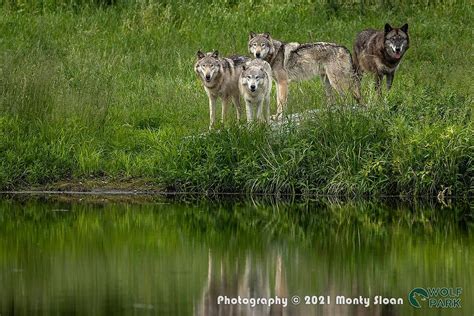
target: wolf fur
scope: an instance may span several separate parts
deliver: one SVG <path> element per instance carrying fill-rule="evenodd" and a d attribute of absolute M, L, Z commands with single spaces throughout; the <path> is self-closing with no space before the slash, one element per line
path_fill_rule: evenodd
<path fill-rule="evenodd" d="M 229 102 L 232 100 L 236 108 L 237 118 L 240 121 L 241 111 L 239 89 L 238 85 L 240 73 L 242 72 L 244 63 L 248 61 L 249 57 L 239 56 L 232 56 L 228 58 L 220 58 L 218 51 L 204 53 L 198 50 L 197 55 L 197 60 L 194 67 L 196 73 L 203 84 L 204 88 L 209 99 L 210 123 L 209 128 L 211 129 L 215 126 L 216 116 L 216 105 L 218 97 L 222 99 L 222 122 L 224 122 L 227 112 Z"/>
<path fill-rule="evenodd" d="M 394 76 L 402 58 L 409 47 L 408 24 L 404 24 L 401 28 L 394 28 L 387 22 L 383 31 L 368 29 L 361 32 L 357 35 L 354 45 L 354 64 L 360 80 L 364 72 L 369 72 L 375 74 L 375 82 L 378 93 L 381 94 L 381 85 L 384 75 L 386 79 L 387 90 L 390 90 L 393 82 Z"/>
<path fill-rule="evenodd" d="M 281 117 L 287 102 L 288 88 L 288 82 L 293 81 L 309 80 L 316 76 L 320 76 L 325 84 L 326 96 L 331 100 L 333 89 L 340 94 L 350 91 L 355 99 L 360 102 L 360 91 L 359 84 L 354 71 L 351 55 L 348 49 L 337 44 L 321 42 L 301 44 L 297 43 L 285 43 L 272 38 L 269 33 L 265 33 L 257 34 L 250 31 L 248 44 L 248 48 L 253 57 L 262 59 L 268 62 L 271 66 L 274 79 L 277 84 L 277 117 Z"/>
<path fill-rule="evenodd" d="M 260 121 L 269 123 L 270 115 L 270 97 L 272 86 L 272 73 L 271 66 L 265 61 L 261 59 L 253 59 L 245 64 L 239 80 L 239 88 L 246 105 L 247 122 L 251 122 L 255 119 L 253 113 L 255 107 L 257 110 L 257 119 Z"/>

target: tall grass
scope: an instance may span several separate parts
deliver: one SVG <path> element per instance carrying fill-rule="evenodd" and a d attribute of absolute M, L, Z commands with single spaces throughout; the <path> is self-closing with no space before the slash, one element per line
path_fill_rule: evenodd
<path fill-rule="evenodd" d="M 436 3 L 414 2 L 409 4 L 395 1 L 380 3 L 328 1 L 305 2 L 267 1 L 186 1 L 165 2 L 143 1 L 58 0 L 33 2 L 4 1 L 0 13 L 0 188 L 7 189 L 49 184 L 58 181 L 78 181 L 85 178 L 109 177 L 116 181 L 125 178 L 148 178 L 160 188 L 185 191 L 345 194 L 439 194 L 473 195 L 474 126 L 472 117 L 473 101 L 471 38 L 474 17 L 469 3 L 461 1 Z M 192 71 L 196 50 L 219 49 L 223 54 L 246 53 L 247 31 L 269 31 L 277 38 L 289 41 L 333 41 L 351 48 L 356 32 L 368 27 L 381 28 L 387 21 L 397 25 L 408 22 L 410 26 L 411 46 L 397 73 L 391 93 L 379 99 L 375 96 L 370 76 L 363 80 L 363 90 L 367 109 L 327 108 L 320 81 L 295 83 L 290 86 L 289 112 L 297 112 L 317 108 L 321 114 L 298 127 L 293 126 L 277 131 L 260 127 L 248 128 L 231 123 L 205 135 L 208 123 L 207 97 Z"/>

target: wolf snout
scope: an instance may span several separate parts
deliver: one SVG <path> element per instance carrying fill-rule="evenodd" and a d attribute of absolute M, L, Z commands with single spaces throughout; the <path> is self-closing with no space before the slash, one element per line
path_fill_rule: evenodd
<path fill-rule="evenodd" d="M 250 89 L 253 93 L 254 91 L 255 93 L 256 87 L 255 85 L 251 85 L 250 88 Z"/>
<path fill-rule="evenodd" d="M 260 58 L 261 56 L 262 55 L 258 52 L 254 55 L 256 55 L 256 58 Z"/>
<path fill-rule="evenodd" d="M 398 47 L 395 49 L 396 53 L 400 53 L 401 50 L 400 47 Z"/>
<path fill-rule="evenodd" d="M 211 78 L 212 77 L 208 74 L 206 75 L 205 76 L 206 81 L 208 81 L 209 82 Z"/>

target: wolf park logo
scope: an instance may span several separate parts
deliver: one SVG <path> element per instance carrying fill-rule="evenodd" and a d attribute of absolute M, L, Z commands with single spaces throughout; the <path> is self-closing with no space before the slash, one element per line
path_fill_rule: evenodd
<path fill-rule="evenodd" d="M 416 308 L 421 308 L 426 305 L 425 301 L 428 301 L 427 308 L 461 308 L 461 300 L 462 288 L 449 288 L 445 287 L 437 288 L 422 288 L 418 287 L 411 290 L 408 296 L 409 303 Z"/>

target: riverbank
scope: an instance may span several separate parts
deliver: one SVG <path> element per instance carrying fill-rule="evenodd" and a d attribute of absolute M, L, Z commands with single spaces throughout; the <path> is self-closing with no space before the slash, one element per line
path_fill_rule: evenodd
<path fill-rule="evenodd" d="M 105 190 L 110 188 L 132 190 L 157 190 L 166 192 L 304 194 L 360 196 L 396 195 L 425 196 L 473 196 L 474 160 L 473 86 L 469 71 L 474 63 L 469 33 L 473 26 L 473 14 L 467 2 L 437 5 L 392 3 L 389 9 L 378 4 L 372 5 L 294 2 L 227 3 L 175 2 L 164 5 L 131 2 L 109 6 L 73 5 L 39 7 L 35 5 L 5 6 L 0 8 L 1 54 L 0 83 L 0 190 L 32 189 Z M 207 98 L 193 71 L 196 50 L 219 49 L 223 55 L 247 52 L 247 31 L 270 31 L 276 38 L 289 41 L 331 41 L 350 47 L 357 32 L 368 27 L 381 28 L 388 21 L 395 25 L 410 24 L 411 46 L 397 73 L 391 93 L 378 100 L 374 93 L 370 75 L 363 80 L 363 92 L 367 107 L 355 110 L 351 107 L 330 110 L 326 105 L 322 84 L 318 80 L 290 85 L 289 113 L 298 113 L 317 108 L 319 115 L 297 126 L 290 126 L 277 131 L 260 127 L 248 128 L 230 123 L 207 135 L 208 115 Z M 276 111 L 272 97 L 272 114 Z"/>

